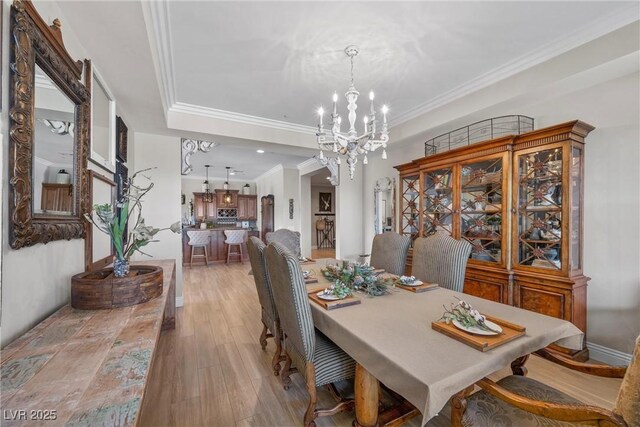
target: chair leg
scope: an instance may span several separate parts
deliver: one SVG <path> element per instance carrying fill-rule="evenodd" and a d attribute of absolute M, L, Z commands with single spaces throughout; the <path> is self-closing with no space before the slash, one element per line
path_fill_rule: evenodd
<path fill-rule="evenodd" d="M 262 350 L 265 350 L 267 345 L 267 336 L 268 330 L 267 325 L 263 323 L 263 327 L 259 340 Z"/>
<path fill-rule="evenodd" d="M 304 426 L 307 427 L 315 426 L 316 425 L 314 421 L 318 415 L 316 411 L 317 399 L 317 393 L 315 381 L 315 368 L 313 363 L 309 362 L 306 366 L 306 382 L 307 390 L 309 394 L 310 398 L 309 404 L 305 413 L 304 420 Z"/>
<path fill-rule="evenodd" d="M 276 322 L 274 327 L 275 331 L 274 333 L 274 337 L 276 348 L 272 362 L 273 371 L 275 376 L 279 376 L 280 371 L 281 367 L 280 363 L 286 360 L 285 356 L 282 355 L 282 333 L 280 329 L 280 326 L 278 322 Z"/>
<path fill-rule="evenodd" d="M 282 382 L 284 390 L 288 390 L 291 383 L 291 377 L 290 379 L 291 369 L 291 363 L 292 361 L 289 355 L 285 352 L 284 358 L 284 364 L 280 375 L 281 377 Z"/>
<path fill-rule="evenodd" d="M 189 266 L 192 267 L 193 259 L 195 249 L 196 248 L 192 246 L 191 249 L 190 259 Z"/>
<path fill-rule="evenodd" d="M 226 262 L 228 265 L 230 257 L 231 245 L 227 245 L 227 258 Z"/>
<path fill-rule="evenodd" d="M 207 266 L 209 265 L 208 254 L 207 248 L 208 247 L 204 246 L 205 262 Z"/>

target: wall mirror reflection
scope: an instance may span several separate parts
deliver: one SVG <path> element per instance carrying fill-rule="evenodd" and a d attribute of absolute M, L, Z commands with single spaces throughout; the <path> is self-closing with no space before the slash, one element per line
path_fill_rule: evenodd
<path fill-rule="evenodd" d="M 34 214 L 58 215 L 73 215 L 74 202 L 74 165 L 75 105 L 42 70 L 36 64 L 34 80 L 35 119 L 33 137 L 33 194 L 32 201 Z"/>
<path fill-rule="evenodd" d="M 375 206 L 374 210 L 375 220 L 375 233 L 380 234 L 386 231 L 394 231 L 395 227 L 394 223 L 395 219 L 395 179 L 386 177 L 377 179 L 374 190 L 374 200 Z"/>

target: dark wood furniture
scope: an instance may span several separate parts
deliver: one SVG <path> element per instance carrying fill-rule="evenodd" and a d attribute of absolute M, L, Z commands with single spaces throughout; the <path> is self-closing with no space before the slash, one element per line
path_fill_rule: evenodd
<path fill-rule="evenodd" d="M 128 128 L 120 116 L 116 116 L 116 137 L 117 141 L 116 148 L 116 157 L 118 161 L 125 163 L 127 162 L 128 136 Z"/>
<path fill-rule="evenodd" d="M 72 212 L 73 196 L 73 184 L 42 183 L 41 205 L 41 209 L 45 211 Z"/>
<path fill-rule="evenodd" d="M 586 286 L 589 278 L 583 275 L 582 262 L 583 151 L 586 136 L 595 128 L 581 121 L 574 121 L 519 135 L 503 137 L 422 158 L 396 167 L 400 174 L 399 207 L 399 231 L 412 237 L 425 236 L 437 231 L 449 234 L 455 238 L 468 240 L 474 246 L 465 277 L 464 292 L 570 321 L 586 333 Z M 574 357 L 585 358 L 587 349 Z"/>
<path fill-rule="evenodd" d="M 26 0 L 15 0 L 11 7 L 9 86 L 9 129 L 8 172 L 9 192 L 8 199 L 9 245 L 15 249 L 55 240 L 81 238 L 86 237 L 83 215 L 87 210 L 88 179 L 86 175 L 89 146 L 90 112 L 91 97 L 89 88 L 80 81 L 83 69 L 83 61 L 74 61 L 65 49 L 60 29 L 60 21 L 56 19 L 51 26 L 47 25 L 39 15 L 32 3 Z M 33 188 L 33 164 L 36 93 L 37 89 L 34 83 L 36 65 L 40 68 L 54 84 L 75 106 L 73 161 L 73 190 L 70 214 L 60 215 L 45 213 L 34 213 L 34 204 L 41 202 L 32 200 Z"/>
<path fill-rule="evenodd" d="M 217 216 L 217 204 L 216 197 L 212 197 L 212 202 L 205 202 L 204 195 L 205 197 L 205 193 L 193 193 L 194 197 L 194 215 L 196 223 L 202 222 L 208 220 L 214 220 Z"/>
<path fill-rule="evenodd" d="M 257 195 L 239 195 L 237 196 L 238 220 L 257 220 Z"/>
<path fill-rule="evenodd" d="M 261 232 L 262 238 L 264 243 L 267 244 L 266 239 L 266 234 L 275 230 L 274 217 L 274 196 L 270 194 L 266 196 L 261 197 Z"/>
<path fill-rule="evenodd" d="M 228 249 L 225 244 L 224 228 L 219 228 L 215 229 L 195 230 L 193 231 L 209 234 L 209 244 L 207 247 L 208 257 L 208 261 L 213 262 L 226 262 L 227 259 Z M 192 249 L 188 242 L 187 230 L 183 230 L 183 235 L 182 239 L 183 245 L 183 265 L 188 267 Z M 253 236 L 260 238 L 260 232 L 256 230 L 247 230 L 248 236 L 249 238 Z M 243 245 L 243 257 L 248 257 L 246 250 L 246 245 Z"/>
<path fill-rule="evenodd" d="M 163 271 L 163 294 L 147 302 L 131 307 L 90 311 L 76 310 L 67 304 L 0 351 L 3 375 L 12 380 L 3 381 L 2 407 L 5 412 L 22 410 L 38 412 L 59 424 L 70 425 L 108 425 L 135 426 L 144 400 L 146 387 L 157 350 L 161 329 L 175 329 L 175 260 L 154 260 L 150 262 L 133 263 L 136 265 L 159 265 Z"/>
<path fill-rule="evenodd" d="M 238 208 L 238 196 L 239 190 L 228 190 L 231 196 L 231 200 L 228 204 L 224 202 L 224 197 L 227 191 L 223 189 L 215 189 L 215 195 L 216 199 L 218 208 Z"/>

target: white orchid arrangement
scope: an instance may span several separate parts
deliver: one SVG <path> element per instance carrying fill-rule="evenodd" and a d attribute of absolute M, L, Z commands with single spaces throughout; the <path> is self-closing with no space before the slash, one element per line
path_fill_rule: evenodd
<path fill-rule="evenodd" d="M 123 196 L 114 204 L 100 204 L 94 205 L 91 214 L 85 214 L 85 218 L 92 223 L 100 230 L 111 237 L 116 254 L 116 258 L 122 260 L 128 260 L 135 251 L 150 256 L 140 249 L 152 242 L 157 242 L 154 238 L 159 231 L 168 230 L 178 234 L 181 230 L 181 225 L 179 221 L 166 228 L 156 228 L 152 226 L 147 226 L 142 215 L 142 198 L 153 188 L 154 184 L 148 176 L 141 174 L 154 168 L 149 168 L 137 172 L 127 179 L 123 186 Z M 149 181 L 147 186 L 139 186 L 133 183 L 138 175 Z M 127 227 L 135 217 L 135 224 L 131 227 Z"/>
<path fill-rule="evenodd" d="M 453 320 L 455 320 L 465 327 L 476 327 L 489 332 L 501 333 L 501 331 L 495 330 L 490 327 L 486 324 L 486 317 L 480 313 L 469 304 L 461 299 L 455 298 L 459 300 L 457 304 L 451 303 L 450 309 L 443 305 L 445 312 L 439 320 L 443 320 L 448 324 Z"/>

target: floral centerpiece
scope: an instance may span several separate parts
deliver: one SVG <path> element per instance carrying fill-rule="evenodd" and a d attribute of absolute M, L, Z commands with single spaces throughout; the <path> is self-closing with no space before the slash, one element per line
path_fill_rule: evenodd
<path fill-rule="evenodd" d="M 368 265 L 343 261 L 342 265 L 337 264 L 333 265 L 327 265 L 322 271 L 323 276 L 335 282 L 336 285 L 345 286 L 352 290 L 364 292 L 371 296 L 379 296 L 389 293 L 393 285 L 393 281 L 389 279 L 383 279 L 374 273 L 374 268 Z"/>
<path fill-rule="evenodd" d="M 485 316 L 481 314 L 469 304 L 462 300 L 459 299 L 457 304 L 452 303 L 449 309 L 444 305 L 445 312 L 439 320 L 443 320 L 448 324 L 454 320 L 458 321 L 462 326 L 469 328 L 472 327 L 476 327 L 482 330 L 499 334 L 501 331 L 496 330 L 487 325 Z"/>
<path fill-rule="evenodd" d="M 146 225 L 142 213 L 142 199 L 154 186 L 149 177 L 141 174 L 153 168 L 149 168 L 136 172 L 124 182 L 122 195 L 115 205 L 109 204 L 102 204 L 94 205 L 91 214 L 85 214 L 85 218 L 94 224 L 98 229 L 111 237 L 115 252 L 114 267 L 114 277 L 126 277 L 129 272 L 129 259 L 136 251 L 145 255 L 151 256 L 140 250 L 148 244 L 159 240 L 153 239 L 158 232 L 168 229 L 175 233 L 180 233 L 181 225 L 179 221 L 166 228 L 157 228 Z M 150 181 L 145 185 L 138 185 L 134 182 L 138 176 Z"/>

